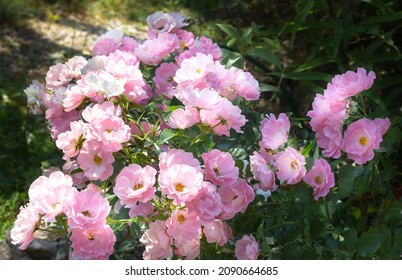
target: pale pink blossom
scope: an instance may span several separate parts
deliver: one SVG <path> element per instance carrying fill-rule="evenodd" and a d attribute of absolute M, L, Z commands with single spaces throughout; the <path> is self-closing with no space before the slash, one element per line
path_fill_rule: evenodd
<path fill-rule="evenodd" d="M 73 186 L 74 186 L 78 189 L 82 189 L 85 187 L 85 183 L 89 180 L 88 179 L 84 174 L 84 173 L 79 167 L 77 160 L 67 160 L 63 166 L 62 167 L 64 173 L 70 175 L 73 181 Z"/>
<path fill-rule="evenodd" d="M 215 219 L 214 221 L 209 223 L 205 224 L 204 225 L 203 231 L 206 237 L 208 243 L 216 243 L 220 246 L 224 246 L 227 242 L 233 238 L 232 230 L 229 225 L 225 222 L 219 219 Z"/>
<path fill-rule="evenodd" d="M 192 153 L 179 149 L 172 149 L 167 152 L 164 152 L 159 155 L 159 168 L 161 173 L 171 166 L 175 165 L 176 164 L 185 164 L 194 167 L 197 171 L 201 172 L 201 168 L 200 163 L 194 156 Z"/>
<path fill-rule="evenodd" d="M 81 105 L 84 100 L 86 96 L 85 94 L 79 86 L 75 85 L 74 86 L 67 90 L 65 96 L 63 100 L 63 108 L 64 106 L 66 112 L 68 112 L 77 108 Z"/>
<path fill-rule="evenodd" d="M 101 70 L 105 70 L 105 66 L 107 63 L 109 59 L 108 56 L 103 55 L 99 55 L 91 58 L 86 65 L 82 68 L 81 72 L 83 76 L 82 75 L 81 79 L 76 83 L 82 85 L 83 79 L 85 79 L 85 75 L 90 72 L 95 71 Z"/>
<path fill-rule="evenodd" d="M 304 156 L 299 152 L 292 147 L 288 146 L 284 151 L 281 151 L 275 154 L 275 166 L 277 171 L 276 175 L 279 180 L 284 181 L 288 184 L 295 184 L 301 181 L 306 172 L 305 164 L 306 164 Z"/>
<path fill-rule="evenodd" d="M 50 89 L 55 90 L 61 86 L 65 86 L 74 79 L 79 79 L 81 76 L 81 70 L 87 62 L 86 58 L 79 56 L 77 56 L 72 58 L 64 64 L 59 63 L 55 65 L 50 67 L 48 72 L 47 72 L 45 80 L 46 80 L 46 87 Z"/>
<path fill-rule="evenodd" d="M 201 90 L 193 87 L 189 86 L 179 90 L 175 94 L 176 98 L 177 98 L 186 106 L 190 106 L 202 109 L 209 109 L 214 110 L 219 104 L 222 99 L 217 91 L 213 89 L 208 89 L 206 88 Z"/>
<path fill-rule="evenodd" d="M 228 137 L 230 136 L 230 129 L 234 130 L 238 133 L 244 133 L 241 129 L 245 124 L 247 120 L 241 113 L 241 109 L 237 106 L 232 104 L 229 100 L 225 98 L 221 98 L 216 106 L 211 110 L 200 110 L 200 116 L 201 122 L 205 124 L 210 126 L 215 134 L 220 136 L 224 135 Z"/>
<path fill-rule="evenodd" d="M 73 157 L 77 156 L 86 138 L 87 131 L 86 133 L 87 126 L 84 122 L 80 121 L 75 121 L 70 123 L 70 130 L 59 134 L 56 142 L 56 146 L 63 151 L 64 155 L 63 154 L 63 159 L 68 160 Z"/>
<path fill-rule="evenodd" d="M 378 119 L 374 121 L 364 118 L 356 121 L 350 124 L 345 131 L 344 136 L 344 145 L 342 150 L 346 152 L 348 157 L 353 160 L 358 164 L 364 164 L 373 159 L 374 155 L 374 150 L 379 149 L 380 145 L 380 142 L 382 142 L 382 133 L 385 127 L 390 125 L 387 122 L 384 128 L 377 127 L 377 124 L 385 124 Z"/>
<path fill-rule="evenodd" d="M 102 193 L 96 187 L 91 187 L 79 192 L 75 192 L 72 200 L 66 209 L 65 213 L 68 218 L 68 224 L 70 228 L 78 228 L 82 229 L 91 228 L 103 228 L 106 222 L 106 218 L 110 212 L 111 208 L 107 199 L 103 197 Z"/>
<path fill-rule="evenodd" d="M 152 167 L 147 165 L 143 168 L 137 164 L 131 164 L 123 168 L 117 176 L 115 185 L 113 191 L 117 196 L 121 202 L 126 208 L 130 208 L 135 206 L 137 202 L 145 203 L 149 201 L 154 197 L 155 191 L 155 186 L 156 175 L 157 171 Z"/>
<path fill-rule="evenodd" d="M 156 92 L 160 94 L 164 94 L 170 98 L 172 98 L 173 97 L 174 89 L 177 85 L 177 84 L 174 79 L 176 72 L 179 67 L 176 63 L 162 63 L 155 71 L 155 75 L 153 79 L 154 82 L 156 87 Z"/>
<path fill-rule="evenodd" d="M 82 117 L 85 121 L 90 122 L 94 120 L 105 118 L 108 118 L 112 116 L 119 117 L 122 115 L 122 108 L 118 105 L 114 105 L 112 101 L 107 101 L 100 104 L 95 104 L 92 106 L 88 106 L 84 109 L 82 113 Z"/>
<path fill-rule="evenodd" d="M 256 152 L 255 151 L 251 157 L 250 155 L 250 165 L 251 171 L 255 180 L 259 181 L 259 186 L 261 190 L 266 191 L 276 191 L 277 187 L 275 180 L 274 167 L 260 154 Z"/>
<path fill-rule="evenodd" d="M 329 193 L 330 189 L 334 187 L 335 183 L 334 176 L 330 166 L 326 160 L 321 158 L 322 159 L 315 159 L 312 169 L 304 176 L 303 181 L 314 188 L 314 197 L 317 201 L 321 197 L 325 197 Z"/>
<path fill-rule="evenodd" d="M 174 33 L 183 27 L 189 25 L 185 21 L 185 19 L 182 14 L 178 13 L 166 13 L 159 11 L 151 14 L 147 17 L 146 21 L 149 27 L 148 35 L 151 39 L 157 36 L 161 33 L 168 32 Z"/>
<path fill-rule="evenodd" d="M 239 169 L 235 166 L 235 162 L 231 154 L 226 152 L 223 152 L 217 149 L 214 149 L 209 152 L 202 154 L 205 167 L 205 179 L 210 181 L 218 186 L 229 185 L 236 183 L 239 177 Z"/>
<path fill-rule="evenodd" d="M 290 128 L 290 123 L 288 118 L 286 114 L 282 113 L 277 118 L 272 114 L 267 115 L 261 122 L 260 126 L 260 130 L 262 135 L 262 142 L 265 148 L 274 150 L 279 148 L 283 144 L 287 141 L 288 136 Z"/>
<path fill-rule="evenodd" d="M 131 130 L 129 126 L 125 124 L 123 120 L 119 117 L 111 116 L 107 118 L 102 118 L 93 120 L 89 126 L 89 140 L 93 140 L 98 141 L 102 144 L 102 149 L 106 151 L 112 152 L 116 152 L 122 149 L 122 144 L 130 140 L 131 136 Z"/>
<path fill-rule="evenodd" d="M 194 56 L 190 57 L 186 59 L 181 62 L 180 67 L 176 72 L 174 79 L 178 84 L 192 85 L 196 85 L 197 83 L 204 82 L 204 78 L 206 77 L 214 63 L 212 56 L 201 53 L 198 53 Z"/>
<path fill-rule="evenodd" d="M 197 215 L 193 212 L 189 212 L 185 210 L 176 210 L 172 212 L 171 216 L 166 220 L 167 232 L 172 238 L 183 241 L 186 240 L 191 240 L 199 236 L 201 229 L 200 221 Z"/>
<path fill-rule="evenodd" d="M 227 185 L 221 186 L 218 190 L 219 196 L 220 194 L 223 207 L 222 212 L 220 217 L 225 220 L 233 218 L 238 212 L 244 213 L 250 203 L 254 200 L 255 194 L 253 188 L 248 184 L 246 180 L 242 179 L 238 179 L 238 181 L 233 185 Z"/>
<path fill-rule="evenodd" d="M 155 66 L 159 64 L 165 57 L 171 53 L 176 49 L 180 47 L 179 41 L 177 35 L 168 33 L 161 33 L 155 38 L 149 38 L 136 48 L 135 55 L 139 58 L 142 63 Z"/>
<path fill-rule="evenodd" d="M 307 116 L 311 117 L 310 124 L 314 132 L 321 131 L 327 126 L 332 126 L 342 124 L 344 119 L 347 117 L 347 108 L 349 105 L 348 99 L 340 99 L 335 96 L 330 92 L 326 90 L 324 91 L 324 95 L 318 94 L 315 97 L 312 106 L 313 107 L 311 111 L 307 112 Z"/>
<path fill-rule="evenodd" d="M 57 141 L 56 140 L 60 134 L 69 130 L 70 130 L 70 123 L 79 120 L 80 116 L 78 112 L 74 110 L 75 111 L 65 112 L 62 113 L 58 116 L 47 119 L 49 124 L 50 133 L 53 141 Z"/>
<path fill-rule="evenodd" d="M 130 208 L 129 212 L 129 216 L 131 219 L 136 217 L 139 216 L 146 218 L 150 216 L 154 213 L 154 209 L 155 210 L 152 202 L 151 201 L 147 201 L 149 202 L 143 203 L 139 202 Z"/>
<path fill-rule="evenodd" d="M 43 217 L 46 221 L 51 222 L 55 220 L 55 217 L 61 213 L 64 213 L 74 197 L 74 191 L 72 178 L 60 171 L 55 171 L 46 176 L 41 176 L 32 183 L 28 192 L 31 205 L 34 207 L 37 213 L 44 215 Z"/>
<path fill-rule="evenodd" d="M 204 36 L 201 37 L 196 39 L 190 48 L 179 55 L 179 56 L 175 58 L 177 62 L 179 65 L 186 59 L 196 56 L 197 54 L 201 54 L 210 55 L 214 61 L 220 61 L 222 56 L 222 52 L 219 46 L 210 39 Z"/>
<path fill-rule="evenodd" d="M 190 240 L 175 240 L 175 245 L 176 247 L 175 254 L 180 257 L 184 257 L 184 259 L 189 260 L 193 260 L 196 258 L 200 255 L 200 237 L 196 237 Z"/>
<path fill-rule="evenodd" d="M 172 251 L 171 247 L 172 241 L 170 237 L 166 232 L 167 228 L 164 221 L 157 220 L 149 224 L 149 229 L 144 232 L 139 241 L 145 246 L 145 251 L 143 252 L 143 256 L 144 260 L 154 260 L 167 259 L 172 256 Z"/>
<path fill-rule="evenodd" d="M 259 246 L 257 242 L 253 236 L 251 235 L 244 235 L 241 239 L 236 242 L 235 247 L 235 255 L 238 260 L 257 260 L 259 252 Z"/>
<path fill-rule="evenodd" d="M 249 101 L 252 100 L 258 100 L 260 96 L 260 90 L 258 81 L 253 77 L 251 73 L 243 71 L 244 70 L 233 68 L 231 68 L 235 70 L 230 70 L 230 81 L 233 88 L 237 95 L 238 95 Z"/>
<path fill-rule="evenodd" d="M 373 120 L 372 120 L 383 137 L 386 134 L 391 125 L 389 118 L 381 119 L 383 118 L 377 118 Z"/>
<path fill-rule="evenodd" d="M 70 239 L 72 243 L 71 246 L 73 250 L 72 255 L 76 258 L 84 260 L 107 260 L 114 250 L 114 245 L 116 241 L 116 237 L 112 229 L 109 225 L 103 225 L 102 227 L 94 228 L 89 227 L 87 228 L 78 228 L 70 229 L 71 232 Z"/>
<path fill-rule="evenodd" d="M 162 193 L 166 194 L 169 198 L 173 199 L 178 203 L 189 201 L 194 199 L 198 194 L 202 186 L 203 178 L 203 174 L 193 166 L 185 164 L 175 164 L 160 172 L 158 180 Z"/>
<path fill-rule="evenodd" d="M 346 98 L 354 96 L 363 91 L 369 89 L 372 85 L 376 77 L 375 73 L 371 71 L 367 74 L 367 71 L 363 68 L 358 68 L 356 72 L 351 71 L 347 71 L 346 73 L 340 75 L 336 75 L 327 86 L 327 90 L 333 95 L 339 96 L 339 98 Z"/>
<path fill-rule="evenodd" d="M 344 146 L 344 141 L 342 137 L 341 124 L 331 126 L 327 126 L 322 129 L 317 131 L 316 136 L 317 140 L 317 144 L 322 150 L 324 156 L 334 158 L 339 158 L 341 155 L 341 151 L 343 144 Z"/>
<path fill-rule="evenodd" d="M 194 44 L 195 40 L 194 35 L 192 32 L 186 30 L 180 29 L 175 32 L 175 33 L 178 37 L 180 45 L 180 47 L 183 51 L 185 48 L 189 48 Z"/>
<path fill-rule="evenodd" d="M 168 120 L 168 124 L 171 128 L 178 129 L 185 129 L 190 127 L 194 125 L 200 121 L 199 113 L 197 109 L 193 107 L 187 106 L 183 109 L 177 109 L 173 111 Z"/>
<path fill-rule="evenodd" d="M 31 83 L 32 84 L 25 89 L 24 88 L 24 92 L 27 98 L 27 104 L 29 108 L 31 113 L 34 114 L 38 115 L 43 113 L 46 109 L 45 105 L 46 105 L 43 99 L 45 98 L 47 94 L 46 92 L 43 84 L 36 80 L 35 80 Z"/>
<path fill-rule="evenodd" d="M 85 176 L 92 180 L 99 180 L 103 181 L 110 177 L 113 172 L 113 168 L 112 164 L 115 160 L 113 156 L 112 152 L 107 151 L 102 148 L 102 143 L 95 141 L 85 141 L 81 150 L 77 158 L 80 167 L 84 172 Z"/>
<path fill-rule="evenodd" d="M 125 35 L 122 39 L 120 44 L 119 49 L 120 50 L 128 52 L 134 52 L 137 47 L 139 46 L 139 42 L 137 41 L 133 38 L 126 36 Z"/>
<path fill-rule="evenodd" d="M 186 205 L 190 211 L 194 211 L 200 219 L 202 224 L 212 222 L 221 213 L 223 205 L 222 204 L 220 195 L 218 194 L 214 185 L 208 182 L 203 182 L 202 187 L 195 199 L 186 203 Z"/>
<path fill-rule="evenodd" d="M 117 46 L 115 42 L 112 38 L 103 38 L 96 43 L 93 49 L 93 52 L 94 56 L 103 55 L 107 55 L 117 50 Z"/>
<path fill-rule="evenodd" d="M 39 215 L 35 209 L 32 204 L 28 204 L 28 205 L 20 207 L 20 211 L 15 221 L 10 233 L 11 243 L 15 245 L 20 245 L 19 248 L 21 250 L 25 250 L 28 246 L 34 239 L 34 233 L 36 226 L 40 219 Z"/>

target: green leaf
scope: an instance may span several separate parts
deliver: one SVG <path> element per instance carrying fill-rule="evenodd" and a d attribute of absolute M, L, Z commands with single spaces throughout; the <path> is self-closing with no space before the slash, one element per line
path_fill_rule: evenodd
<path fill-rule="evenodd" d="M 260 84 L 260 91 L 263 92 L 275 92 L 279 90 L 280 89 L 276 86 L 271 85 L 267 84 Z"/>
<path fill-rule="evenodd" d="M 355 249 L 357 237 L 357 233 L 356 229 L 352 228 L 351 228 L 343 234 L 344 238 L 344 243 L 343 243 L 347 251 L 352 251 Z"/>
<path fill-rule="evenodd" d="M 158 144 L 162 144 L 166 142 L 176 136 L 177 132 L 177 131 L 169 129 L 164 129 L 160 134 L 160 136 L 157 142 Z"/>
<path fill-rule="evenodd" d="M 364 25 L 368 25 L 370 26 L 376 23 L 391 22 L 397 20 L 402 19 L 402 11 L 397 11 L 399 12 L 381 14 L 379 15 L 369 17 L 364 20 L 363 20 L 357 25 L 361 26 Z"/>
<path fill-rule="evenodd" d="M 341 167 L 339 171 L 338 179 L 339 189 L 339 193 L 344 196 L 349 196 L 355 189 L 355 181 L 364 171 L 364 167 L 360 166 L 356 166 L 346 165 L 342 167 Z"/>
<path fill-rule="evenodd" d="M 138 222 L 132 222 L 131 226 L 130 227 L 130 233 L 133 238 L 136 239 L 140 238 L 142 236 L 143 232 L 141 228 L 141 227 Z"/>
<path fill-rule="evenodd" d="M 281 64 L 278 58 L 278 57 L 268 50 L 263 48 L 253 48 L 251 51 L 252 54 L 257 57 L 269 63 L 271 63 L 278 67 L 279 68 L 281 68 Z"/>
<path fill-rule="evenodd" d="M 229 36 L 232 38 L 239 38 L 241 37 L 239 33 L 237 31 L 232 25 L 228 24 L 216 24 L 219 28 Z"/>
<path fill-rule="evenodd" d="M 360 256 L 365 257 L 367 257 L 371 255 L 377 251 L 381 245 L 382 244 L 382 240 L 380 234 L 374 232 L 370 233 L 371 232 L 366 232 L 361 235 L 357 240 L 356 245 L 356 249 Z"/>
<path fill-rule="evenodd" d="M 296 72 L 301 72 L 312 69 L 325 64 L 332 63 L 336 61 L 335 59 L 329 56 L 325 56 L 321 57 L 315 58 L 301 65 L 293 71 Z"/>

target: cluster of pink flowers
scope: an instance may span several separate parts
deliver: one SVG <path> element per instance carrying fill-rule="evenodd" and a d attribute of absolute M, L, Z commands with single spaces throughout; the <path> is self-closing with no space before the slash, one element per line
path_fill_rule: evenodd
<path fill-rule="evenodd" d="M 30 203 L 22 208 L 12 231 L 13 242 L 23 249 L 32 241 L 34 232 L 45 223 L 56 222 L 57 215 L 66 221 L 72 250 L 71 258 L 88 259 L 103 259 L 111 256 L 116 238 L 107 218 L 125 208 L 129 209 L 130 223 L 139 217 L 152 220 L 140 241 L 145 245 L 144 259 L 169 258 L 173 255 L 194 260 L 200 253 L 200 241 L 203 234 L 208 242 L 223 246 L 235 238 L 227 221 L 239 213 L 244 213 L 255 196 L 253 189 L 247 180 L 241 178 L 240 173 L 231 154 L 215 149 L 202 153 L 202 162 L 191 153 L 168 145 L 164 146 L 153 165 L 130 161 L 126 155 L 144 139 L 157 139 L 163 129 L 185 129 L 197 124 L 211 134 L 229 136 L 231 129 L 240 133 L 246 122 L 240 108 L 233 103 L 234 99 L 257 100 L 260 95 L 259 85 L 250 73 L 233 67 L 227 69 L 220 62 L 222 54 L 219 46 L 206 37 L 195 38 L 192 33 L 182 29 L 187 24 L 181 14 L 157 12 L 146 18 L 149 26 L 148 38 L 141 43 L 117 30 L 112 30 L 100 37 L 93 50 L 94 56 L 89 59 L 78 56 L 72 58 L 65 63 L 59 63 L 49 68 L 44 85 L 35 80 L 25 91 L 31 112 L 35 114 L 45 114 L 53 140 L 63 153 L 63 171 L 56 171 L 47 176 L 40 176 L 29 189 Z M 162 112 L 154 124 L 145 119 L 134 120 L 131 109 L 145 107 L 154 101 Z M 167 111 L 165 104 L 174 98 L 182 103 L 176 110 Z M 143 76 L 142 67 L 154 69 L 154 76 L 147 81 Z M 107 192 L 118 199 L 112 212 L 106 196 Z M 163 216 L 162 220 L 152 221 L 155 215 Z M 258 250 L 250 256 L 256 259 Z"/>
<path fill-rule="evenodd" d="M 260 124 L 262 138 L 259 143 L 260 149 L 250 156 L 250 168 L 254 178 L 248 178 L 246 170 L 239 170 L 232 155 L 217 148 L 197 149 L 197 154 L 184 150 L 183 139 L 162 139 L 161 135 L 179 135 L 185 129 L 202 130 L 202 135 L 227 136 L 234 132 L 240 134 L 247 121 L 236 102 L 257 100 L 260 96 L 259 84 L 250 73 L 234 67 L 226 68 L 221 62 L 222 53 L 219 46 L 206 37 L 195 38 L 192 33 L 183 29 L 187 24 L 181 14 L 157 12 L 146 18 L 149 28 L 147 40 L 139 42 L 117 30 L 109 31 L 97 41 L 90 59 L 77 56 L 51 67 L 46 76 L 44 85 L 35 80 L 25 91 L 31 113 L 45 115 L 52 138 L 63 154 L 63 171 L 56 170 L 43 175 L 33 182 L 29 190 L 29 203 L 22 207 L 11 233 L 12 242 L 25 250 L 34 237 L 34 232 L 47 223 L 54 223 L 65 230 L 71 242 L 71 257 L 79 259 L 107 259 L 114 251 L 116 237 L 110 223 L 132 224 L 139 221 L 147 226 L 139 241 L 145 246 L 143 259 L 166 259 L 174 257 L 194 259 L 200 256 L 202 239 L 219 247 L 232 246 L 236 259 L 257 259 L 259 255 L 259 243 L 250 233 L 241 237 L 234 235 L 229 221 L 247 210 L 258 192 L 275 192 L 280 184 L 293 185 L 303 181 L 314 189 L 314 199 L 326 196 L 335 183 L 334 175 L 326 159 L 316 159 L 311 169 L 307 172 L 305 156 L 288 142 L 290 121 L 286 114 L 267 114 Z M 352 104 L 349 98 L 370 87 L 374 78 L 374 73 L 359 69 L 357 73 L 351 72 L 336 76 L 322 95 L 317 95 L 310 113 L 312 129 L 317 133 L 317 142 L 326 157 L 339 157 L 342 150 L 359 165 L 371 160 L 390 124 L 388 119 L 361 119 L 349 125 L 343 133 L 343 126 Z M 125 220 L 114 220 L 118 215 L 127 215 Z"/>
<path fill-rule="evenodd" d="M 171 257 L 173 253 L 187 259 L 195 259 L 200 253 L 200 239 L 204 233 L 208 243 L 216 243 L 221 247 L 233 238 L 232 231 L 226 220 L 233 218 L 239 212 L 244 213 L 248 206 L 255 196 L 253 189 L 244 179 L 239 178 L 239 172 L 231 155 L 216 149 L 206 153 L 202 154 L 203 166 L 192 154 L 179 149 L 173 149 L 169 151 L 161 153 L 159 157 L 159 172 L 158 181 L 162 194 L 172 200 L 171 208 L 173 209 L 168 218 L 163 224 L 159 221 L 152 222 L 140 240 L 145 246 L 144 259 L 157 259 Z M 134 181 L 135 185 L 141 184 L 140 189 L 145 187 L 141 178 Z M 126 189 L 133 188 L 128 183 Z M 124 198 L 118 195 L 121 200 Z"/>
<path fill-rule="evenodd" d="M 46 176 L 41 176 L 31 184 L 29 191 L 29 202 L 25 207 L 21 207 L 21 211 L 18 216 L 14 227 L 11 231 L 11 236 L 13 244 L 20 244 L 20 249 L 25 250 L 34 237 L 34 232 L 40 227 L 41 223 L 47 223 L 55 221 L 57 216 L 62 216 L 66 217 L 70 236 L 73 257 L 83 259 L 106 259 L 114 252 L 113 248 L 116 238 L 111 228 L 106 222 L 106 218 L 110 211 L 109 201 L 103 197 L 102 191 L 99 187 L 93 184 L 89 184 L 85 190 L 79 191 L 73 187 L 73 182 L 72 178 L 60 171 L 55 171 Z"/>
<path fill-rule="evenodd" d="M 388 118 L 371 120 L 364 118 L 358 120 L 350 125 L 344 130 L 345 121 L 349 118 L 349 114 L 354 111 L 355 102 L 350 99 L 365 90 L 370 89 L 376 76 L 374 72 L 371 71 L 367 74 L 366 70 L 358 67 L 357 72 L 349 71 L 341 75 L 336 75 L 328 85 L 323 94 L 317 94 L 313 103 L 313 109 L 306 114 L 311 118 L 310 124 L 316 135 L 318 146 L 323 149 L 323 153 L 326 157 L 339 158 L 342 151 L 346 152 L 348 157 L 358 164 L 364 164 L 373 159 L 374 155 L 373 149 L 379 149 L 379 144 L 382 140 L 382 136 L 386 133 L 391 124 Z"/>

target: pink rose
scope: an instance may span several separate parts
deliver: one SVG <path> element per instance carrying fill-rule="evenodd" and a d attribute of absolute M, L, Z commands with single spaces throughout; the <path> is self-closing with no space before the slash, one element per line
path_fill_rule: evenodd
<path fill-rule="evenodd" d="M 116 237 L 113 232 L 113 231 L 109 225 L 103 225 L 102 227 L 90 228 L 92 227 L 78 228 L 71 229 L 71 234 L 70 239 L 72 243 L 71 246 L 73 249 L 72 256 L 84 260 L 107 260 L 114 250 L 114 245 L 116 241 Z"/>
<path fill-rule="evenodd" d="M 379 149 L 382 138 L 383 132 L 389 128 L 390 123 L 385 120 L 377 119 L 374 121 L 364 118 L 350 124 L 345 131 L 344 136 L 344 145 L 342 149 L 347 153 L 348 158 L 352 159 L 358 164 L 364 164 L 373 159 L 374 155 L 374 150 Z M 381 127 L 377 127 L 378 124 Z"/>
<path fill-rule="evenodd" d="M 277 118 L 272 114 L 267 115 L 261 122 L 260 126 L 260 130 L 262 135 L 262 142 L 266 148 L 274 150 L 276 149 L 287 141 L 288 136 L 290 128 L 290 123 L 288 118 L 286 114 L 282 113 Z"/>
<path fill-rule="evenodd" d="M 228 224 L 223 221 L 219 219 L 216 219 L 212 222 L 208 223 L 204 225 L 203 231 L 206 237 L 208 243 L 216 243 L 220 246 L 224 246 L 229 240 L 233 238 L 232 230 Z"/>
<path fill-rule="evenodd" d="M 222 202 L 223 206 L 222 212 L 220 217 L 225 220 L 233 218 L 238 212 L 244 213 L 250 203 L 254 200 L 255 194 L 253 188 L 248 184 L 246 180 L 242 179 L 238 179 L 238 181 L 233 185 L 224 185 L 219 188 L 218 192 L 221 197 Z"/>
<path fill-rule="evenodd" d="M 205 168 L 205 179 L 210 181 L 215 184 L 221 186 L 234 184 L 238 180 L 239 174 L 239 169 L 235 166 L 235 162 L 231 154 L 226 152 L 223 152 L 217 149 L 214 149 L 207 153 L 203 153 L 202 156 L 204 162 Z"/>
<path fill-rule="evenodd" d="M 235 247 L 235 255 L 237 259 L 242 260 L 255 260 L 258 258 L 259 250 L 259 246 L 255 239 L 252 235 L 244 235 L 241 239 L 236 242 Z"/>
<path fill-rule="evenodd" d="M 19 250 L 25 250 L 34 238 L 34 233 L 36 225 L 40 219 L 39 215 L 32 205 L 28 203 L 28 205 L 20 207 L 20 211 L 15 221 L 10 233 L 11 239 L 11 243 L 15 245 L 20 245 Z"/>
<path fill-rule="evenodd" d="M 68 218 L 68 224 L 70 228 L 78 228 L 82 229 L 93 228 L 103 228 L 106 222 L 106 218 L 110 212 L 111 208 L 107 199 L 103 197 L 101 193 L 96 187 L 90 187 L 80 192 L 75 192 L 74 196 L 70 204 L 66 209 L 65 213 Z"/>
<path fill-rule="evenodd" d="M 250 155 L 250 165 L 251 171 L 255 180 L 259 181 L 259 187 L 264 191 L 276 191 L 277 187 L 276 183 L 275 182 L 275 175 L 273 171 L 273 166 L 269 163 L 267 161 L 262 155 L 256 152 L 255 151 L 251 157 Z"/>
<path fill-rule="evenodd" d="M 153 168 L 149 166 L 142 167 L 136 164 L 131 164 L 128 166 L 123 168 L 117 176 L 115 185 L 113 191 L 117 196 L 120 200 L 122 204 L 129 208 L 134 207 L 138 201 L 139 202 L 144 203 L 150 201 L 154 197 L 155 191 L 155 179 L 157 171 Z"/>
<path fill-rule="evenodd" d="M 143 252 L 143 256 L 144 260 L 153 260 L 166 259 L 171 257 L 172 253 L 171 245 L 172 241 L 168 234 L 166 232 L 166 226 L 164 221 L 157 220 L 149 224 L 149 229 L 145 231 L 143 235 L 141 236 L 140 241 L 145 247 L 145 251 Z"/>
<path fill-rule="evenodd" d="M 277 178 L 282 181 L 284 181 L 288 184 L 295 184 L 301 181 L 306 172 L 305 164 L 306 164 L 304 156 L 302 155 L 292 147 L 288 146 L 284 151 L 279 152 L 275 154 L 275 166 L 277 170 Z"/>
<path fill-rule="evenodd" d="M 176 203 L 186 202 L 194 199 L 198 194 L 201 188 L 203 179 L 203 174 L 194 167 L 190 165 L 184 164 L 174 164 L 160 173 L 158 180 L 162 193 L 166 194 L 169 198 L 174 199 Z"/>
<path fill-rule="evenodd" d="M 56 216 L 66 211 L 74 196 L 75 188 L 73 188 L 73 182 L 71 177 L 60 171 L 54 171 L 48 176 L 41 176 L 32 183 L 29 190 L 29 198 L 32 205 L 39 214 L 43 214 L 45 220 L 49 222 L 54 221 Z"/>
<path fill-rule="evenodd" d="M 193 212 L 189 212 L 185 210 L 176 210 L 172 212 L 170 219 L 166 220 L 167 232 L 173 238 L 181 241 L 190 240 L 199 236 L 201 229 L 200 221 L 197 215 Z"/>
<path fill-rule="evenodd" d="M 304 176 L 303 180 L 314 189 L 314 197 L 317 201 L 321 197 L 326 196 L 331 188 L 333 188 L 335 184 L 334 175 L 329 164 L 325 159 L 315 159 L 314 164 L 311 170 Z"/>
<path fill-rule="evenodd" d="M 177 109 L 173 111 L 168 120 L 168 124 L 171 128 L 178 129 L 185 129 L 190 127 L 194 125 L 200 121 L 199 113 L 197 109 L 196 108 L 187 106 L 183 109 Z"/>

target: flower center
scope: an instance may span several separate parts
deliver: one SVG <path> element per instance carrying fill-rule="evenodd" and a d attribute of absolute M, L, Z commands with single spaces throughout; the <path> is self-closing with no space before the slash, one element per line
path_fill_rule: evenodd
<path fill-rule="evenodd" d="M 359 142 L 361 146 L 366 146 L 368 143 L 369 142 L 367 137 L 364 136 L 360 138 Z"/>
<path fill-rule="evenodd" d="M 202 74 L 202 70 L 200 68 L 196 68 L 195 71 L 195 72 L 200 74 L 201 72 Z"/>
<path fill-rule="evenodd" d="M 95 164 L 99 165 L 98 166 L 102 164 L 102 158 L 97 155 L 95 155 L 93 160 Z"/>
<path fill-rule="evenodd" d="M 294 169 L 298 169 L 299 168 L 298 163 L 296 160 L 293 160 L 291 163 L 291 168 Z"/>
<path fill-rule="evenodd" d="M 167 83 L 173 83 L 174 80 L 172 76 L 168 76 L 166 80 Z"/>
<path fill-rule="evenodd" d="M 220 175 L 219 171 L 218 166 L 215 165 L 213 169 L 213 170 L 217 177 L 218 176 Z"/>
<path fill-rule="evenodd" d="M 181 224 L 183 224 L 186 220 L 185 216 L 183 214 L 179 214 L 177 217 L 177 221 Z"/>
<path fill-rule="evenodd" d="M 186 45 L 183 41 L 180 41 L 180 48 L 183 49 L 187 46 Z"/>
<path fill-rule="evenodd" d="M 77 151 L 81 149 L 85 140 L 83 136 L 84 135 L 80 135 L 80 137 L 76 140 L 75 151 Z"/>
<path fill-rule="evenodd" d="M 185 186 L 181 183 L 175 183 L 174 185 L 175 189 L 179 192 L 182 192 L 183 191 Z"/>
<path fill-rule="evenodd" d="M 315 177 L 315 182 L 320 185 L 322 182 L 322 178 L 318 176 Z"/>
<path fill-rule="evenodd" d="M 87 235 L 89 241 L 93 241 L 95 238 L 94 239 L 94 234 L 93 233 L 89 233 L 88 236 Z"/>
<path fill-rule="evenodd" d="M 56 203 L 52 205 L 53 209 L 56 209 L 60 203 Z"/>
<path fill-rule="evenodd" d="M 81 214 L 87 217 L 91 217 L 92 216 L 90 212 L 87 210 L 83 211 L 82 210 Z"/>
<path fill-rule="evenodd" d="M 138 190 L 144 187 L 144 183 L 140 182 L 139 182 L 135 184 L 134 185 L 134 190 Z"/>

